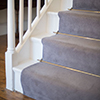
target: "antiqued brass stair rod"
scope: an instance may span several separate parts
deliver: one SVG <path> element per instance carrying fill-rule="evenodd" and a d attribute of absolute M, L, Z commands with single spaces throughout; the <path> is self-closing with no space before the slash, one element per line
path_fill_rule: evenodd
<path fill-rule="evenodd" d="M 86 10 L 75 9 L 71 8 L 72 9 L 67 9 L 71 11 L 72 10 L 73 11 L 77 11 L 88 12 L 96 13 L 100 13 L 100 11 L 98 11 Z"/>
<path fill-rule="evenodd" d="M 65 33 L 61 33 L 59 31 L 55 32 L 52 32 L 56 34 L 67 35 L 68 36 L 80 38 L 90 40 L 96 41 L 100 41 L 100 39 L 90 38 L 91 37 L 86 37 L 75 35 Z"/>
<path fill-rule="evenodd" d="M 48 64 L 62 68 L 70 70 L 76 72 L 84 74 L 95 77 L 100 78 L 100 76 L 95 74 L 90 73 L 83 71 L 71 68 L 64 66 L 56 64 L 49 62 L 41 60 L 43 59 L 39 60 L 38 58 L 38 61 Z"/>

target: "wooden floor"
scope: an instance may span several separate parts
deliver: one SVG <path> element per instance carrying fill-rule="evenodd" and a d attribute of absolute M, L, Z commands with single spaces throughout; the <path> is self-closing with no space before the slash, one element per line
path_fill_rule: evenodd
<path fill-rule="evenodd" d="M 17 92 L 12 92 L 6 89 L 6 84 L 5 71 L 5 52 L 7 47 L 6 46 L 6 35 L 2 36 L 0 36 L 0 100 L 33 100 L 35 99 L 31 99 Z"/>

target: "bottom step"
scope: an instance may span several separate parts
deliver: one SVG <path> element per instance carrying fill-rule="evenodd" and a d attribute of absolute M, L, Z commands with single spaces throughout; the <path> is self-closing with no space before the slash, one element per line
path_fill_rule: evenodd
<path fill-rule="evenodd" d="M 14 90 L 19 92 L 22 93 L 23 93 L 23 92 L 20 79 L 21 78 L 21 74 L 22 70 L 26 68 L 31 65 L 36 63 L 37 62 L 32 60 L 32 59 L 28 59 L 30 60 L 24 61 L 20 63 L 16 66 L 13 67 L 14 75 L 14 79 L 13 77 L 14 81 Z"/>
<path fill-rule="evenodd" d="M 41 62 L 34 65 L 32 65 L 23 70 L 21 76 L 21 81 L 24 93 L 24 95 L 26 95 L 37 100 L 100 100 L 100 78 L 95 77 L 91 76 L 76 72 L 65 69 L 55 66 Z"/>

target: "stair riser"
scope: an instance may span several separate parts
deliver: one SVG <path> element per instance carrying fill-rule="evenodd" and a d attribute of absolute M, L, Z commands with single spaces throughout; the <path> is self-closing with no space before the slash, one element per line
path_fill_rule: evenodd
<path fill-rule="evenodd" d="M 36 59 L 41 59 L 42 57 L 43 45 L 42 47 L 41 38 L 40 40 L 35 38 L 34 38 L 30 41 L 32 41 L 31 44 L 31 55 L 30 55 L 33 60 L 36 61 L 38 60 Z"/>
<path fill-rule="evenodd" d="M 66 33 L 76 35 L 89 37 L 94 38 L 99 38 L 100 40 L 100 33 L 99 35 L 100 31 L 100 14 L 86 13 L 80 13 L 76 12 L 76 13 L 69 11 L 65 11 L 67 12 L 59 12 L 60 21 L 59 24 L 59 32 L 64 33 Z"/>
<path fill-rule="evenodd" d="M 47 16 L 47 31 L 48 33 L 52 33 L 58 31 L 59 27 L 59 20 L 58 13 L 54 13 L 51 12 L 47 13 L 48 18 Z"/>
<path fill-rule="evenodd" d="M 100 75 L 100 53 L 99 53 L 100 51 L 98 50 L 88 49 L 90 48 L 86 49 L 86 48 L 75 45 L 62 43 L 58 42 L 57 43 L 53 41 L 49 43 L 47 43 L 47 40 L 45 45 L 43 40 L 43 60 L 46 61 L 51 62 L 57 64 L 58 64 L 69 67 L 77 69 L 91 73 Z"/>

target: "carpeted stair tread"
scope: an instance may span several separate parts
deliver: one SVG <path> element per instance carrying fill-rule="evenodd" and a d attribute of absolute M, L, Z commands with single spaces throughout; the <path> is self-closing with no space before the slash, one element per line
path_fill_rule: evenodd
<path fill-rule="evenodd" d="M 94 38 L 100 39 L 100 14 L 92 13 L 83 12 L 79 13 L 81 12 L 67 11 L 62 11 L 58 13 L 60 19 L 59 24 L 59 32 L 64 33 L 66 33 L 76 35 L 89 37 Z"/>
<path fill-rule="evenodd" d="M 42 41 L 44 50 L 43 48 L 43 60 L 46 61 L 53 63 L 62 65 L 77 69 L 91 73 L 95 74 L 100 75 L 100 42 L 92 41 L 83 39 L 75 38 L 64 35 L 55 35 L 55 36 L 44 38 Z"/>
<path fill-rule="evenodd" d="M 100 100 L 100 78 L 98 78 L 91 76 L 83 74 L 76 72 L 75 72 L 65 69 L 55 66 L 44 63 L 40 62 L 42 63 L 38 63 L 27 68 L 22 72 L 22 76 L 21 79 L 22 85 L 24 92 L 24 94 L 28 96 L 37 100 Z"/>
<path fill-rule="evenodd" d="M 73 0 L 73 9 L 80 9 L 87 10 L 100 11 L 100 0 Z"/>
<path fill-rule="evenodd" d="M 63 35 L 59 34 L 55 35 L 50 37 L 44 38 L 42 41 L 44 45 L 44 42 L 49 43 L 47 44 L 52 45 L 51 42 L 54 42 L 52 43 L 57 42 L 61 42 L 69 44 L 75 45 L 86 48 L 93 49 L 100 50 L 100 41 L 91 40 L 87 39 L 78 38 L 78 37 L 69 36 L 64 34 L 65 35 L 61 34 Z"/>

